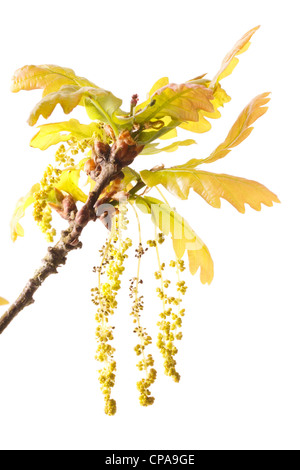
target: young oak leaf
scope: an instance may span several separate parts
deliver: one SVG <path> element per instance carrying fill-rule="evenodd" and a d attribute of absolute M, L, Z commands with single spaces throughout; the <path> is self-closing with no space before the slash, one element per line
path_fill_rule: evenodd
<path fill-rule="evenodd" d="M 156 198 L 135 196 L 135 204 L 142 212 L 151 214 L 153 223 L 167 236 L 171 234 L 173 246 L 176 255 L 180 260 L 187 250 L 189 262 L 189 268 L 192 275 L 194 275 L 200 267 L 200 279 L 203 284 L 212 282 L 214 274 L 214 265 L 211 256 L 207 247 L 190 226 L 183 217 L 178 214 L 175 210 Z"/>
<path fill-rule="evenodd" d="M 60 104 L 65 114 L 69 114 L 76 106 L 80 105 L 85 106 L 88 100 L 87 109 L 88 113 L 93 111 L 93 119 L 98 119 L 109 124 L 115 125 L 112 122 L 111 117 L 115 110 L 119 108 L 123 101 L 116 97 L 110 92 L 100 88 L 83 87 L 81 88 L 77 86 L 63 86 L 59 91 L 51 93 L 43 98 L 35 107 L 31 113 L 28 120 L 29 125 L 34 126 L 41 115 L 46 119 L 51 115 L 57 105 Z"/>
<path fill-rule="evenodd" d="M 24 230 L 20 223 L 20 219 L 24 217 L 26 209 L 35 202 L 34 194 L 40 190 L 40 184 L 36 183 L 27 194 L 18 201 L 10 223 L 11 233 L 11 239 L 15 242 L 18 236 L 24 237 Z M 55 188 L 61 191 L 64 191 L 72 196 L 75 201 L 80 201 L 85 203 L 87 199 L 87 195 L 79 188 L 80 169 L 67 169 L 62 172 L 59 181 L 55 184 Z M 46 200 L 49 203 L 56 204 L 60 203 L 57 199 L 55 190 L 50 191 Z"/>
<path fill-rule="evenodd" d="M 260 117 L 265 114 L 268 109 L 268 107 L 263 106 L 270 101 L 269 93 L 262 93 L 254 98 L 242 111 L 230 130 L 225 140 L 205 159 L 193 159 L 176 168 L 195 168 L 199 165 L 205 163 L 211 163 L 223 158 L 236 146 L 245 140 L 251 133 L 254 128 L 250 126 Z"/>
<path fill-rule="evenodd" d="M 192 132 L 199 133 L 206 132 L 211 129 L 211 124 L 205 117 L 212 119 L 216 119 L 221 117 L 221 113 L 217 110 L 231 99 L 226 93 L 219 84 L 213 89 L 213 96 L 210 97 L 212 106 L 209 111 L 202 109 L 199 110 L 197 120 L 194 114 L 194 120 L 181 122 L 176 118 L 168 116 L 162 116 L 158 119 L 165 125 L 160 131 L 153 132 L 153 138 L 150 140 L 161 139 L 169 139 L 177 136 L 176 126 L 181 127 Z M 143 113 L 150 105 L 155 99 L 155 95 L 160 93 L 166 87 L 171 86 L 167 77 L 163 77 L 154 84 L 148 95 L 147 100 L 135 107 L 135 115 L 130 117 L 125 113 L 121 116 L 115 114 L 113 118 L 118 125 L 121 126 L 132 125 L 134 121 L 136 122 L 142 119 L 139 113 Z M 200 76 L 186 83 L 190 85 L 198 85 L 208 89 L 210 81 L 202 78 L 204 75 Z M 141 115 L 145 117 L 144 113 Z"/>
<path fill-rule="evenodd" d="M 162 119 L 168 116 L 173 120 L 182 121 L 198 121 L 198 111 L 201 109 L 210 112 L 214 111 L 211 101 L 213 98 L 213 93 L 207 88 L 201 85 L 191 83 L 175 84 L 174 83 L 165 86 L 156 91 L 151 97 L 150 103 L 143 109 L 135 115 L 135 122 L 140 123 L 150 122 L 153 119 Z"/>
<path fill-rule="evenodd" d="M 190 121 L 182 123 L 178 126 L 186 130 L 197 133 L 203 133 L 209 131 L 211 128 L 211 123 L 205 118 L 213 119 L 217 119 L 221 117 L 221 114 L 218 108 L 223 107 L 225 103 L 228 103 L 231 99 L 222 87 L 218 83 L 213 90 L 213 99 L 211 102 L 214 111 L 210 112 L 203 110 L 198 110 L 198 121 Z M 207 80 L 193 80 L 189 83 L 202 83 L 203 85 L 209 87 L 207 86 L 211 83 Z"/>
<path fill-rule="evenodd" d="M 264 107 L 270 100 L 269 93 L 264 93 L 255 97 L 244 109 L 234 124 L 227 136 L 224 142 L 217 147 L 208 158 L 203 160 L 203 163 L 211 163 L 226 156 L 231 150 L 233 148 L 245 140 L 250 134 L 254 128 L 250 126 L 260 117 L 265 114 L 269 107 Z"/>
<path fill-rule="evenodd" d="M 220 208 L 221 204 L 220 197 L 226 200 L 241 213 L 245 213 L 245 204 L 247 203 L 252 208 L 257 211 L 261 211 L 261 204 L 271 207 L 274 202 L 280 202 L 277 196 L 260 183 L 242 178 L 224 174 L 218 174 L 198 170 L 179 168 L 174 168 L 152 171 L 145 170 L 140 173 L 143 180 L 148 187 L 152 187 L 161 184 L 172 194 L 182 199 L 187 199 L 191 188 L 213 207 Z"/>
<path fill-rule="evenodd" d="M 0 306 L 8 305 L 9 303 L 7 300 L 2 297 L 0 297 Z"/>
<path fill-rule="evenodd" d="M 231 51 L 227 54 L 222 62 L 221 66 L 219 70 L 211 82 L 209 86 L 212 90 L 218 82 L 224 78 L 232 73 L 239 61 L 236 56 L 241 54 L 249 48 L 250 44 L 250 40 L 253 35 L 261 26 L 258 26 L 253 28 L 245 34 L 242 37 L 234 46 Z"/>
<path fill-rule="evenodd" d="M 35 125 L 41 115 L 46 119 L 51 115 L 57 105 L 60 104 L 65 114 L 69 114 L 73 109 L 81 103 L 82 105 L 83 96 L 88 88 L 81 88 L 77 86 L 63 86 L 59 91 L 51 93 L 43 98 L 34 108 L 31 113 L 28 120 L 28 124 L 31 126 Z"/>
<path fill-rule="evenodd" d="M 220 69 L 212 81 L 203 79 L 203 75 L 194 79 L 189 81 L 189 83 L 195 83 L 202 84 L 213 90 L 214 99 L 212 103 L 214 111 L 210 113 L 204 110 L 199 110 L 199 119 L 195 122 L 187 122 L 181 123 L 179 127 L 181 127 L 192 132 L 201 133 L 209 131 L 211 127 L 211 123 L 204 118 L 216 119 L 220 117 L 221 115 L 217 109 L 232 99 L 227 94 L 224 89 L 221 88 L 219 81 L 232 73 L 239 61 L 236 56 L 246 51 L 250 45 L 250 39 L 260 26 L 257 26 L 246 33 L 235 45 L 231 51 L 227 54 L 222 63 Z"/>
<path fill-rule="evenodd" d="M 236 56 L 246 51 L 250 45 L 250 40 L 253 35 L 259 28 L 259 25 L 246 33 L 234 46 L 231 51 L 227 54 L 222 63 L 220 69 L 213 79 L 212 81 L 206 80 L 201 76 L 189 81 L 191 83 L 201 83 L 213 90 L 214 98 L 212 102 L 214 108 L 214 112 L 210 113 L 200 110 L 199 113 L 199 118 L 198 122 L 187 122 L 180 124 L 180 127 L 193 132 L 202 133 L 210 130 L 211 125 L 205 118 L 215 119 L 221 116 L 218 108 L 231 100 L 231 99 L 221 87 L 219 81 L 232 73 L 239 61 Z"/>
<path fill-rule="evenodd" d="M 161 139 L 164 135 L 168 134 L 174 130 L 175 128 L 179 126 L 180 122 L 181 121 L 171 119 L 167 117 L 155 122 L 161 123 L 159 122 L 163 121 L 165 124 L 158 129 L 157 130 L 153 130 L 153 128 L 147 129 L 145 129 L 136 136 L 135 139 L 137 143 L 145 146 L 158 139 Z M 166 123 L 167 120 L 167 125 Z"/>
<path fill-rule="evenodd" d="M 122 180 L 122 183 L 124 190 L 130 190 L 132 186 L 132 182 L 135 182 L 140 181 L 140 175 L 135 170 L 128 166 L 122 169 L 122 174 L 123 172 L 124 176 Z"/>
<path fill-rule="evenodd" d="M 80 201 L 84 203 L 87 201 L 87 195 L 81 190 L 79 186 L 79 182 L 81 170 L 79 169 L 67 169 L 62 172 L 58 182 L 54 184 L 55 188 L 61 191 L 64 191 L 71 195 L 75 201 Z"/>
<path fill-rule="evenodd" d="M 158 90 L 169 84 L 169 80 L 168 77 L 163 77 L 158 80 L 155 83 L 148 94 L 148 96 L 147 100 L 142 103 L 138 104 L 135 109 L 135 113 L 136 113 L 144 108 L 150 104 L 152 95 Z M 164 134 L 159 137 L 161 140 L 165 140 L 178 137 L 177 136 L 177 131 L 175 128 Z M 164 122 L 165 126 L 166 126 L 170 123 L 171 119 L 168 116 L 162 119 Z"/>
<path fill-rule="evenodd" d="M 171 138 L 176 138 L 178 134 L 177 135 L 177 130 L 175 127 L 167 132 L 160 135 L 159 139 L 164 140 L 173 139 Z M 172 122 L 172 118 L 171 118 L 167 116 L 161 119 L 163 121 L 166 128 L 167 128 L 170 123 Z"/>
<path fill-rule="evenodd" d="M 197 142 L 192 139 L 186 139 L 188 140 L 174 142 L 166 147 L 158 148 L 157 149 L 158 143 L 154 143 L 146 145 L 142 152 L 141 151 L 140 155 L 152 155 L 157 154 L 163 152 L 171 152 L 175 151 L 181 146 L 188 146 L 196 143 Z"/>
<path fill-rule="evenodd" d="M 24 217 L 26 209 L 32 204 L 34 203 L 34 193 L 40 190 L 40 184 L 35 184 L 27 194 L 18 201 L 10 223 L 11 233 L 11 238 L 14 243 L 18 236 L 24 237 L 24 231 L 23 227 L 19 224 L 20 219 Z"/>
<path fill-rule="evenodd" d="M 219 118 L 221 115 L 218 109 L 220 107 L 231 100 L 231 99 L 221 87 L 219 81 L 232 73 L 239 61 L 236 56 L 246 51 L 250 45 L 250 40 L 253 35 L 259 28 L 259 25 L 246 33 L 235 45 L 231 51 L 227 54 L 222 63 L 220 69 L 212 81 L 203 79 L 204 75 L 191 80 L 186 83 L 193 84 L 200 84 L 213 90 L 213 99 L 211 103 L 214 109 L 210 110 L 204 109 L 199 109 L 198 114 L 198 119 L 186 119 L 178 126 L 195 133 L 203 133 L 209 131 L 211 128 L 211 123 L 205 118 L 215 119 Z M 141 109 L 142 105 L 148 104 L 149 100 L 144 103 L 137 109 Z"/>
<path fill-rule="evenodd" d="M 93 122 L 87 125 L 85 124 L 81 124 L 77 119 L 71 119 L 71 120 L 63 122 L 47 124 L 39 126 L 39 131 L 32 139 L 30 143 L 31 147 L 38 148 L 42 150 L 45 150 L 51 146 L 59 143 L 67 141 L 73 136 L 79 140 L 88 138 L 92 137 L 94 133 L 99 133 L 100 129 L 97 123 Z"/>
<path fill-rule="evenodd" d="M 14 76 L 13 75 L 11 89 L 14 93 L 23 90 L 44 89 L 43 96 L 44 96 L 57 91 L 63 86 L 69 85 L 73 85 L 81 87 L 85 87 L 85 86 L 97 88 L 95 84 L 84 78 L 77 76 L 73 70 L 69 68 L 66 68 L 55 65 L 44 64 L 46 65 L 27 65 L 15 71 Z"/>
<path fill-rule="evenodd" d="M 27 208 L 35 202 L 34 194 L 40 190 L 40 183 L 36 183 L 31 189 L 27 194 L 27 195 L 19 199 L 12 217 L 10 225 L 11 229 L 11 238 L 14 243 L 18 236 L 24 237 L 24 231 L 23 227 L 19 223 L 20 219 L 24 217 Z M 53 189 L 48 195 L 47 202 L 55 204 L 59 203 L 56 196 L 56 193 Z"/>
<path fill-rule="evenodd" d="M 147 107 L 150 104 L 152 96 L 153 94 L 154 96 L 155 92 L 167 85 L 169 84 L 169 80 L 168 77 L 162 77 L 156 81 L 147 95 L 147 99 L 143 102 L 138 104 L 137 105 L 135 108 L 135 113 L 136 113 Z"/>

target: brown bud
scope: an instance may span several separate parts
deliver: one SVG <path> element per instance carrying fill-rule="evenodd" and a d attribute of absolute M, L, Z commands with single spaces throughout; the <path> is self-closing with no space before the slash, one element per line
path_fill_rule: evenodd
<path fill-rule="evenodd" d="M 137 144 L 136 143 L 132 137 L 129 131 L 128 130 L 124 130 L 120 135 L 118 139 L 118 140 L 121 144 L 123 142 L 130 146 L 133 145 Z"/>
<path fill-rule="evenodd" d="M 77 209 L 75 201 L 71 195 L 66 195 L 68 196 L 64 196 L 63 200 L 58 204 L 48 203 L 50 207 L 56 211 L 62 218 L 69 221 L 74 219 L 76 212 L 77 214 Z"/>
<path fill-rule="evenodd" d="M 132 137 L 129 131 L 125 129 L 119 136 L 117 140 L 113 145 L 111 150 L 111 154 L 115 160 L 117 162 L 122 164 L 122 167 L 126 166 L 133 162 L 134 159 L 143 148 L 143 146 L 138 146 Z"/>
<path fill-rule="evenodd" d="M 88 176 L 92 171 L 94 171 L 96 167 L 95 161 L 91 158 L 92 159 L 87 160 L 84 166 L 84 170 Z"/>
<path fill-rule="evenodd" d="M 95 140 L 93 150 L 93 155 L 96 163 L 99 163 L 105 159 L 107 159 L 110 153 L 110 146 L 107 144 L 99 140 Z"/>
<path fill-rule="evenodd" d="M 54 190 L 57 201 L 62 202 L 65 196 L 64 195 L 61 191 L 56 188 L 54 188 Z"/>
<path fill-rule="evenodd" d="M 104 125 L 104 130 L 108 137 L 109 136 L 114 142 L 116 139 L 115 134 L 111 126 L 107 124 Z"/>

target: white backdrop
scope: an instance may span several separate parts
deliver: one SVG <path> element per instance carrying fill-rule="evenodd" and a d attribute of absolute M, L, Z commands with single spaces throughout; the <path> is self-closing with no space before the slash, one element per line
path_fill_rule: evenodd
<path fill-rule="evenodd" d="M 3 8 L 0 34 L 2 55 L 1 66 L 1 162 L 0 185 L 1 222 L 0 243 L 0 295 L 14 300 L 46 251 L 47 244 L 29 217 L 24 219 L 25 237 L 12 244 L 9 234 L 9 221 L 16 202 L 40 178 L 51 151 L 43 153 L 28 146 L 34 130 L 25 123 L 29 112 L 41 96 L 40 91 L 10 94 L 10 79 L 15 69 L 27 64 L 51 63 L 73 68 L 78 75 L 85 76 L 128 102 L 134 92 L 142 98 L 158 78 L 165 76 L 178 83 L 206 72 L 212 78 L 224 56 L 240 36 L 258 24 L 263 25 L 253 38 L 249 51 L 241 56 L 239 66 L 222 84 L 233 100 L 222 111 L 222 119 L 214 122 L 211 132 L 199 136 L 197 146 L 182 149 L 175 153 L 140 158 L 134 165 L 138 169 L 149 168 L 160 162 L 168 164 L 206 156 L 222 141 L 242 108 L 258 93 L 272 91 L 269 112 L 257 122 L 251 136 L 224 159 L 206 169 L 258 180 L 278 195 L 282 203 L 256 213 L 248 207 L 244 216 L 224 201 L 221 209 L 214 209 L 194 194 L 188 202 L 171 200 L 209 247 L 215 263 L 215 278 L 211 286 L 201 286 L 198 276 L 188 278 L 187 315 L 184 320 L 184 337 L 178 359 L 183 379 L 179 385 L 165 377 L 157 354 L 159 377 L 153 389 L 156 399 L 155 405 L 146 409 L 139 407 L 135 383 L 140 374 L 136 371 L 127 284 L 120 298 L 120 309 L 115 317 L 118 373 L 114 395 L 118 402 L 118 414 L 113 418 L 105 416 L 96 373 L 93 307 L 89 298 L 94 279 L 91 269 L 97 262 L 97 252 L 105 236 L 105 228 L 88 227 L 83 237 L 84 249 L 73 253 L 59 275 L 50 277 L 36 296 L 36 303 L 21 313 L 0 338 L 0 449 L 259 449 L 300 448 L 299 421 L 300 365 L 298 173 L 299 169 L 298 62 L 299 33 L 296 1 L 228 1 L 201 2 L 196 0 L 139 2 L 67 1 L 46 3 L 30 0 L 5 4 Z M 154 334 L 159 305 L 154 299 L 153 266 L 149 255 L 144 262 L 144 292 L 148 304 L 144 322 Z M 151 226 L 143 219 L 145 238 L 153 237 Z M 56 110 L 52 120 L 60 120 L 63 114 Z"/>

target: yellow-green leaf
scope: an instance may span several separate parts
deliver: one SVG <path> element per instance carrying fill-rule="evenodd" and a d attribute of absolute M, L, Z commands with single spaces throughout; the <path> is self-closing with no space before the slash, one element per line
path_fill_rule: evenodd
<path fill-rule="evenodd" d="M 156 81 L 147 95 L 147 99 L 143 102 L 137 105 L 134 110 L 134 114 L 138 113 L 145 108 L 150 104 L 152 95 L 157 91 L 165 86 L 169 84 L 169 80 L 167 77 L 163 77 Z M 113 117 L 116 124 L 120 126 L 129 126 L 128 129 L 132 126 L 135 119 L 135 116 L 129 116 L 129 114 L 119 110 Z M 157 137 L 164 140 L 178 137 L 177 136 L 177 132 L 175 128 L 174 128 L 160 135 L 161 136 Z M 161 119 L 166 127 L 169 125 L 172 119 L 166 116 Z"/>
<path fill-rule="evenodd" d="M 135 118 L 135 122 L 140 123 L 148 122 L 154 119 L 161 119 L 168 116 L 174 120 L 183 121 L 198 121 L 198 111 L 201 109 L 210 112 L 214 111 L 211 101 L 214 98 L 212 92 L 204 86 L 192 83 L 185 83 L 181 84 L 169 84 L 158 90 L 151 96 L 150 103 L 143 109 L 136 113 Z"/>
<path fill-rule="evenodd" d="M 42 116 L 46 119 L 51 115 L 57 105 L 60 104 L 65 114 L 69 114 L 77 105 L 85 105 L 88 99 L 88 102 L 93 108 L 97 117 L 94 117 L 111 125 L 111 116 L 115 110 L 119 108 L 122 103 L 122 101 L 116 97 L 110 92 L 100 88 L 83 87 L 81 88 L 77 86 L 63 86 L 58 92 L 51 93 L 43 98 L 35 107 L 31 113 L 28 122 L 31 126 L 35 125 L 40 116 Z"/>
<path fill-rule="evenodd" d="M 61 191 L 64 191 L 72 196 L 75 201 L 80 201 L 85 203 L 87 199 L 87 195 L 79 188 L 80 169 L 65 169 L 62 173 L 58 182 L 55 184 L 55 188 Z M 17 204 L 10 224 L 11 230 L 11 237 L 14 242 L 18 236 L 24 236 L 24 228 L 19 224 L 20 219 L 24 217 L 26 209 L 35 202 L 34 194 L 40 190 L 40 184 L 38 183 L 33 186 L 26 196 L 20 198 Z M 46 202 L 57 204 L 59 203 L 56 196 L 56 192 L 53 190 L 49 192 Z"/>
<path fill-rule="evenodd" d="M 9 304 L 9 302 L 5 299 L 2 297 L 0 297 L 0 306 L 3 306 Z"/>
<path fill-rule="evenodd" d="M 84 78 L 77 76 L 73 70 L 69 68 L 66 68 L 55 65 L 45 64 L 47 65 L 27 65 L 17 70 L 13 76 L 11 89 L 14 93 L 23 90 L 44 89 L 43 96 L 58 91 L 62 86 L 71 85 L 82 87 L 91 87 L 98 88 L 95 84 Z"/>
<path fill-rule="evenodd" d="M 218 83 L 213 90 L 213 99 L 211 103 L 213 107 L 213 112 L 208 112 L 204 110 L 198 110 L 198 120 L 194 122 L 194 121 L 185 122 L 181 123 L 179 127 L 192 132 L 199 133 L 203 133 L 209 131 L 211 128 L 211 123 L 205 118 L 213 119 L 217 119 L 221 117 L 221 114 L 218 108 L 223 107 L 225 103 L 229 102 L 231 99 L 228 94 L 224 91 Z M 196 83 L 201 82 L 208 87 L 210 83 L 208 80 L 194 80 L 189 83 Z"/>
<path fill-rule="evenodd" d="M 143 102 L 138 104 L 135 108 L 135 113 L 139 112 L 150 104 L 152 95 L 158 90 L 169 84 L 169 80 L 168 77 L 163 77 L 159 79 L 158 79 L 152 87 L 150 91 L 147 95 L 147 99 Z"/>
<path fill-rule="evenodd" d="M 169 84 L 169 80 L 168 77 L 163 77 L 156 81 L 148 94 L 148 96 L 147 100 L 140 104 L 136 106 L 135 111 L 135 113 L 146 107 L 150 103 L 152 95 L 158 90 Z M 163 140 L 172 139 L 176 137 L 177 137 L 177 129 L 173 129 L 158 137 Z M 171 120 L 172 119 L 167 116 L 162 119 L 163 120 L 166 127 L 170 122 Z"/>
<path fill-rule="evenodd" d="M 229 132 L 224 142 L 217 147 L 207 159 L 204 159 L 202 163 L 211 163 L 226 156 L 231 150 L 233 148 L 241 143 L 249 136 L 254 127 L 250 127 L 258 118 L 265 114 L 268 109 L 268 107 L 263 106 L 270 101 L 269 93 L 264 93 L 255 97 L 243 110 Z"/>
<path fill-rule="evenodd" d="M 135 170 L 130 167 L 124 167 L 122 170 L 123 175 L 124 173 L 124 177 L 122 180 L 122 185 L 123 185 L 125 190 L 131 189 L 129 187 L 129 186 L 133 181 L 137 181 L 136 182 L 140 180 L 140 175 Z"/>
<path fill-rule="evenodd" d="M 135 109 L 135 113 L 141 110 L 147 106 L 150 103 L 152 95 L 158 90 L 169 84 L 169 80 L 168 77 L 162 77 L 161 79 L 157 80 L 153 86 L 148 94 L 147 100 L 144 102 L 138 105 Z M 178 137 L 177 136 L 177 132 L 175 128 L 160 136 L 160 139 L 165 140 Z M 172 119 L 167 116 L 162 119 L 167 127 L 167 125 L 168 125 L 171 120 Z"/>
<path fill-rule="evenodd" d="M 221 203 L 220 198 L 225 199 L 236 208 L 239 212 L 244 213 L 246 203 L 255 210 L 260 211 L 262 203 L 270 207 L 275 202 L 280 202 L 277 196 L 260 183 L 242 178 L 224 174 L 219 174 L 182 168 L 178 169 L 174 168 L 152 171 L 145 170 L 140 173 L 142 179 L 148 187 L 152 187 L 161 184 L 171 193 L 182 199 L 187 199 L 191 188 L 213 207 L 217 208 L 221 207 Z"/>
<path fill-rule="evenodd" d="M 186 139 L 188 140 L 174 142 L 166 147 L 158 148 L 157 149 L 158 143 L 154 143 L 146 145 L 142 152 L 141 151 L 140 155 L 152 155 L 157 154 L 161 152 L 172 152 L 176 150 L 181 146 L 188 146 L 196 143 L 195 141 L 191 139 Z"/>
<path fill-rule="evenodd" d="M 102 121 L 111 125 L 117 135 L 117 129 L 115 126 L 113 118 L 114 113 L 119 109 L 122 104 L 122 100 L 118 98 L 110 92 L 99 88 L 100 89 L 92 89 L 85 94 L 84 106 L 90 119 L 94 120 L 98 120 Z"/>
<path fill-rule="evenodd" d="M 152 128 L 144 130 L 138 134 L 135 139 L 137 143 L 143 145 L 147 145 L 152 142 L 156 140 L 161 138 L 168 133 L 168 134 L 177 127 L 178 127 L 181 121 L 169 119 L 168 124 L 163 125 L 161 128 L 157 130 L 153 130 Z M 164 119 L 158 120 L 161 121 L 166 121 L 165 117 Z"/>
<path fill-rule="evenodd" d="M 79 187 L 79 182 L 81 170 L 77 169 L 68 169 L 63 171 L 60 177 L 59 182 L 55 184 L 55 188 L 61 190 L 59 191 L 64 191 L 71 195 L 75 201 L 80 201 L 84 203 L 87 201 L 87 196 Z"/>
<path fill-rule="evenodd" d="M 176 128 L 174 128 L 165 133 L 160 136 L 159 139 L 164 140 L 172 139 L 177 137 L 177 132 Z M 164 124 L 166 127 L 171 123 L 172 119 L 167 116 L 162 119 L 162 120 L 164 123 Z"/>
<path fill-rule="evenodd" d="M 80 103 L 85 92 L 88 88 L 81 88 L 77 86 L 63 86 L 59 91 L 51 93 L 44 97 L 35 107 L 32 111 L 29 117 L 28 122 L 30 126 L 35 125 L 38 120 L 41 115 L 46 119 L 51 115 L 57 105 L 60 104 L 65 114 L 69 114 Z"/>
<path fill-rule="evenodd" d="M 100 129 L 97 123 L 93 122 L 88 125 L 82 124 L 76 119 L 72 119 L 65 122 L 47 124 L 39 126 L 39 131 L 32 139 L 30 143 L 31 147 L 38 148 L 44 150 L 48 148 L 52 145 L 55 145 L 60 142 L 68 141 L 73 136 L 80 140 L 92 137 L 94 133 L 99 133 Z"/>
<path fill-rule="evenodd" d="M 18 236 L 24 237 L 24 232 L 23 227 L 19 224 L 20 219 L 24 217 L 26 209 L 34 202 L 34 196 L 33 198 L 35 192 L 39 191 L 40 187 L 40 184 L 35 184 L 28 193 L 27 195 L 19 199 L 16 206 L 10 225 L 11 229 L 11 237 L 13 241 L 17 241 L 16 240 Z"/>
<path fill-rule="evenodd" d="M 176 211 L 163 202 L 157 199 L 149 197 L 143 197 L 137 196 L 135 202 L 138 208 L 145 213 L 151 214 L 153 223 L 166 235 L 170 233 L 172 238 L 174 251 L 179 259 L 184 255 L 185 251 L 187 251 L 189 262 L 189 268 L 192 275 L 194 275 L 200 267 L 200 279 L 203 284 L 212 282 L 214 274 L 214 267 L 212 258 L 207 247 L 190 226 L 183 217 L 179 215 Z"/>
<path fill-rule="evenodd" d="M 268 109 L 268 107 L 263 106 L 271 100 L 268 97 L 269 93 L 262 93 L 254 98 L 243 110 L 229 132 L 224 142 L 217 147 L 210 155 L 210 156 L 204 159 L 193 159 L 184 164 L 177 167 L 178 168 L 194 168 L 201 164 L 206 163 L 208 164 L 225 157 L 233 148 L 243 142 L 251 133 L 254 127 L 250 127 L 258 118 L 265 114 Z"/>
<path fill-rule="evenodd" d="M 232 73 L 239 61 L 236 56 L 241 54 L 249 48 L 250 44 L 250 40 L 254 33 L 258 30 L 260 26 L 257 26 L 249 31 L 245 34 L 243 36 L 234 46 L 230 52 L 226 55 L 223 61 L 219 70 L 213 79 L 210 84 L 210 88 L 213 89 L 216 84 L 221 80 Z"/>

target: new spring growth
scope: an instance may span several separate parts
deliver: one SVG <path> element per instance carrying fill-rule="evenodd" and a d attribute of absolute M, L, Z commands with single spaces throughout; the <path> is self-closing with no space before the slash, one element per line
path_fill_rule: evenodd
<path fill-rule="evenodd" d="M 176 362 L 175 357 L 178 352 L 175 342 L 181 340 L 183 335 L 181 331 L 182 323 L 182 318 L 185 314 L 185 310 L 181 308 L 182 295 L 185 295 L 187 288 L 185 282 L 180 279 L 180 272 L 185 271 L 184 260 L 177 260 L 175 261 L 171 260 L 170 265 L 171 268 L 176 268 L 176 275 L 177 279 L 176 286 L 176 295 L 169 295 L 168 292 L 172 282 L 164 276 L 166 265 L 160 261 L 159 246 L 164 243 L 165 239 L 163 234 L 159 233 L 154 240 L 148 240 L 149 247 L 154 247 L 156 250 L 158 265 L 158 270 L 154 273 L 155 279 L 160 280 L 160 286 L 156 289 L 158 297 L 162 302 L 162 310 L 160 314 L 160 321 L 157 323 L 159 330 L 157 345 L 164 359 L 164 364 L 165 374 L 173 378 L 174 382 L 179 382 L 180 376 L 176 369 Z"/>
<path fill-rule="evenodd" d="M 131 314 L 133 317 L 133 321 L 135 325 L 134 332 L 138 337 L 139 343 L 135 346 L 134 350 L 136 354 L 140 359 L 137 366 L 140 371 L 144 371 L 145 377 L 137 382 L 137 388 L 140 394 L 139 399 L 141 406 L 147 406 L 152 405 L 156 399 L 151 395 L 150 386 L 156 381 L 157 372 L 154 368 L 154 360 L 152 354 L 149 353 L 146 355 L 145 351 L 148 345 L 152 345 L 152 338 L 141 324 L 141 314 L 144 309 L 144 305 L 143 296 L 139 296 L 139 286 L 144 283 L 140 277 L 141 258 L 146 253 L 140 240 L 138 247 L 135 251 L 135 256 L 138 260 L 137 269 L 137 276 L 130 280 L 130 296 L 133 300 L 133 304 Z M 139 226 L 139 233 L 140 231 L 140 224 Z"/>
<path fill-rule="evenodd" d="M 136 107 L 139 100 L 138 96 L 137 94 L 133 94 L 131 99 L 130 106 L 130 115 L 133 116 L 134 112 L 134 108 Z"/>
<path fill-rule="evenodd" d="M 49 247 L 41 265 L 19 295 L 0 319 L 0 334 L 23 309 L 34 302 L 34 294 L 46 279 L 67 261 L 68 254 L 82 245 L 80 237 L 87 224 L 94 221 L 94 230 L 104 230 L 97 218 L 111 231 L 107 242 L 101 251 L 101 259 L 95 271 L 98 276 L 97 286 L 92 289 L 92 298 L 96 308 L 97 332 L 97 359 L 101 365 L 99 376 L 100 387 L 104 395 L 106 413 L 111 415 L 116 412 L 116 403 L 112 395 L 117 367 L 114 356 L 112 316 L 117 306 L 117 294 L 120 288 L 124 265 L 132 241 L 121 236 L 128 223 L 125 212 L 120 208 L 123 195 L 129 196 L 129 203 L 150 216 L 156 228 L 171 234 L 176 258 L 169 263 L 162 262 L 160 252 L 165 236 L 160 233 L 147 243 L 156 253 L 158 267 L 155 272 L 157 283 L 157 294 L 161 303 L 158 326 L 159 330 L 157 344 L 163 358 L 165 373 L 177 382 L 180 378 L 176 365 L 177 346 L 182 337 L 182 320 L 185 313 L 181 302 L 188 288 L 181 277 L 185 267 L 181 257 L 186 256 L 191 274 L 199 273 L 202 284 L 211 284 L 214 274 L 214 264 L 208 248 L 185 219 L 169 204 L 160 188 L 185 201 L 192 190 L 213 207 L 220 207 L 222 197 L 241 213 L 245 213 L 245 204 L 258 212 L 263 204 L 270 207 L 279 200 L 275 194 L 258 182 L 239 177 L 202 170 L 202 163 L 209 164 L 223 158 L 251 134 L 254 122 L 266 113 L 270 93 L 262 93 L 253 98 L 242 110 L 230 129 L 224 141 L 212 146 L 211 153 L 204 158 L 198 157 L 174 167 L 168 158 L 164 165 L 137 170 L 130 166 L 140 154 L 153 155 L 163 151 L 169 152 L 196 142 L 192 139 L 174 141 L 165 147 L 160 139 L 175 138 L 182 128 L 198 135 L 209 130 L 214 119 L 221 117 L 219 110 L 231 99 L 223 88 L 222 79 L 231 74 L 238 62 L 237 56 L 248 49 L 252 37 L 259 27 L 255 27 L 242 36 L 212 75 L 202 75 L 183 83 L 174 83 L 164 76 L 151 87 L 145 102 L 137 106 L 138 97 L 135 93 L 131 98 L 130 111 L 122 108 L 122 100 L 113 93 L 76 74 L 73 70 L 55 65 L 28 65 L 16 71 L 13 78 L 12 91 L 43 89 L 43 96 L 31 113 L 28 121 L 31 126 L 35 125 L 41 116 L 50 117 L 58 104 L 68 114 L 79 105 L 86 110 L 91 120 L 89 124 L 82 124 L 76 119 L 41 125 L 38 132 L 31 141 L 31 146 L 43 150 L 58 144 L 54 162 L 49 162 L 40 183 L 35 184 L 24 198 L 18 201 L 11 223 L 11 236 L 14 241 L 25 233 L 20 223 L 27 207 L 34 203 L 34 218 L 51 243 L 56 232 L 52 225 L 51 209 L 56 209 L 68 224 L 55 246 Z M 141 235 L 136 253 L 138 267 L 131 280 L 132 316 L 137 343 L 135 349 L 138 359 L 138 374 L 143 374 L 138 383 L 141 405 L 146 406 L 154 402 L 150 389 L 156 377 L 152 352 L 152 336 L 143 327 L 141 315 L 144 311 L 144 300 L 141 290 L 140 266 L 144 251 Z M 147 195 L 154 187 L 159 192 L 162 200 Z M 100 210 L 103 204 L 110 204 L 113 210 L 112 214 L 106 209 Z M 88 195 L 81 174 L 90 185 Z"/>
<path fill-rule="evenodd" d="M 123 206 L 118 214 L 114 219 L 114 224 L 110 235 L 105 245 L 100 252 L 101 260 L 99 267 L 94 267 L 94 272 L 98 274 L 98 286 L 92 289 L 92 301 L 97 308 L 95 317 L 98 325 L 96 331 L 96 338 L 98 345 L 95 358 L 103 365 L 99 371 L 99 378 L 100 388 L 104 396 L 105 406 L 105 413 L 109 415 L 115 414 L 116 410 L 116 402 L 111 396 L 115 381 L 115 375 L 117 367 L 114 357 L 115 349 L 111 344 L 114 339 L 113 331 L 115 327 L 110 324 L 112 315 L 117 307 L 117 294 L 121 286 L 120 279 L 125 269 L 124 263 L 127 256 L 126 252 L 133 243 L 129 238 L 123 240 L 122 235 L 122 231 L 126 229 L 128 221 L 126 215 L 127 208 Z"/>
<path fill-rule="evenodd" d="M 51 225 L 52 219 L 52 214 L 51 209 L 48 204 L 49 196 L 52 191 L 54 191 L 54 186 L 59 180 L 61 174 L 61 170 L 53 168 L 53 165 L 48 165 L 40 182 L 40 189 L 34 193 L 34 204 L 33 215 L 34 219 L 37 223 L 41 230 L 45 234 L 47 242 L 53 242 L 56 231 Z"/>

